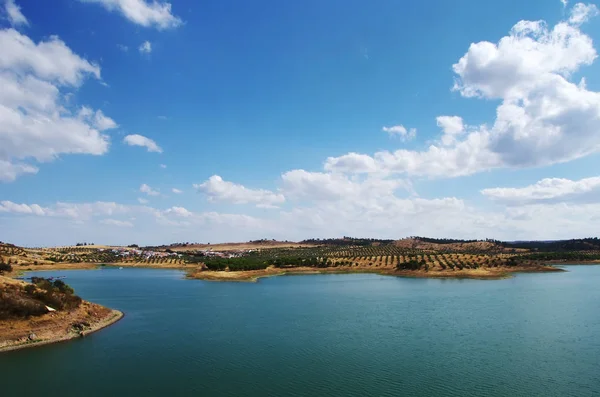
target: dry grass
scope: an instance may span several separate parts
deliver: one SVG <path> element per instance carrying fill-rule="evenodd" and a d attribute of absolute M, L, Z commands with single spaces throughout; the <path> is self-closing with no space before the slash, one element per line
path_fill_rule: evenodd
<path fill-rule="evenodd" d="M 515 249 L 503 247 L 492 242 L 484 241 L 442 244 L 422 241 L 418 239 L 407 238 L 407 239 L 398 240 L 393 243 L 396 247 L 406 248 L 428 250 L 439 252 L 462 252 L 466 251 L 481 252 L 489 251 L 500 252 L 507 252 L 505 253 L 514 252 L 516 253 L 529 252 L 525 249 Z"/>

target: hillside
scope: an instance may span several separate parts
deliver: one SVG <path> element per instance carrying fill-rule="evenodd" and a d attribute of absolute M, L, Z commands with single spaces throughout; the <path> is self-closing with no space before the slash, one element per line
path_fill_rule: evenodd
<path fill-rule="evenodd" d="M 450 240 L 447 242 L 443 242 L 439 240 L 418 238 L 408 238 L 393 242 L 395 246 L 403 248 L 417 249 L 441 252 L 469 252 L 492 253 L 505 253 L 526 252 L 530 251 L 528 249 L 519 247 L 512 247 L 508 245 L 502 245 L 501 243 L 492 241 L 462 241 Z"/>
<path fill-rule="evenodd" d="M 73 290 L 61 280 L 50 280 L 39 278 L 32 278 L 32 284 L 0 276 L 0 352 L 13 349 L 51 343 L 78 337 L 102 328 L 116 321 L 122 317 L 122 313 L 83 300 L 75 294 Z"/>
<path fill-rule="evenodd" d="M 397 240 L 388 240 L 344 237 L 333 239 L 313 239 L 297 242 L 262 240 L 240 243 L 214 244 L 172 244 L 167 246 L 141 247 L 134 245 L 122 247 L 95 246 L 91 245 L 50 248 L 23 248 L 8 244 L 0 244 L 0 263 L 8 263 L 14 271 L 85 268 L 109 265 L 128 267 L 175 268 L 187 270 L 192 277 L 211 279 L 231 279 L 232 273 L 226 276 L 221 272 L 251 272 L 272 269 L 276 273 L 284 271 L 305 271 L 372 272 L 423 277 L 501 277 L 509 273 L 520 271 L 551 271 L 556 269 L 545 265 L 550 262 L 564 261 L 591 262 L 600 261 L 600 245 L 597 238 L 548 242 L 504 242 L 492 240 L 467 240 L 414 237 Z"/>

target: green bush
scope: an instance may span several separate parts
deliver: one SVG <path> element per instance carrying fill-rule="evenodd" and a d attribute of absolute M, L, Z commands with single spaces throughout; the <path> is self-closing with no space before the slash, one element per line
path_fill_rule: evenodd
<path fill-rule="evenodd" d="M 6 263 L 0 263 L 0 273 L 9 272 L 13 271 L 12 270 L 12 266 L 10 264 Z"/>
<path fill-rule="evenodd" d="M 8 286 L 0 290 L 0 320 L 14 318 L 22 318 L 30 316 L 36 316 L 41 315 L 47 312 L 45 305 L 41 302 L 30 296 L 18 287 L 8 287 Z"/>

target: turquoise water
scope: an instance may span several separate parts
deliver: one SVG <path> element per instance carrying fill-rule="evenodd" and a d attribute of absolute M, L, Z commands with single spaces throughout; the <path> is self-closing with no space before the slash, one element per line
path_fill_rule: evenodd
<path fill-rule="evenodd" d="M 284 276 L 264 279 L 257 283 L 219 283 L 185 279 L 179 271 L 139 269 L 41 272 L 35 274 L 63 275 L 83 298 L 126 312 L 126 317 L 116 324 L 81 340 L 0 354 L 0 377 L 2 396 L 278 396 L 588 396 L 600 394 L 600 266 L 568 266 L 569 273 L 521 274 L 511 279 L 494 281 L 462 280 L 406 279 L 367 274 Z"/>

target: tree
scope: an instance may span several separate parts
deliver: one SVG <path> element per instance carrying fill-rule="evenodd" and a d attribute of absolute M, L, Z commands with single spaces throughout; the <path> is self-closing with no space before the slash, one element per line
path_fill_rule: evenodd
<path fill-rule="evenodd" d="M 12 266 L 10 264 L 1 262 L 3 263 L 0 263 L 0 273 L 9 272 L 13 271 L 12 270 Z"/>

